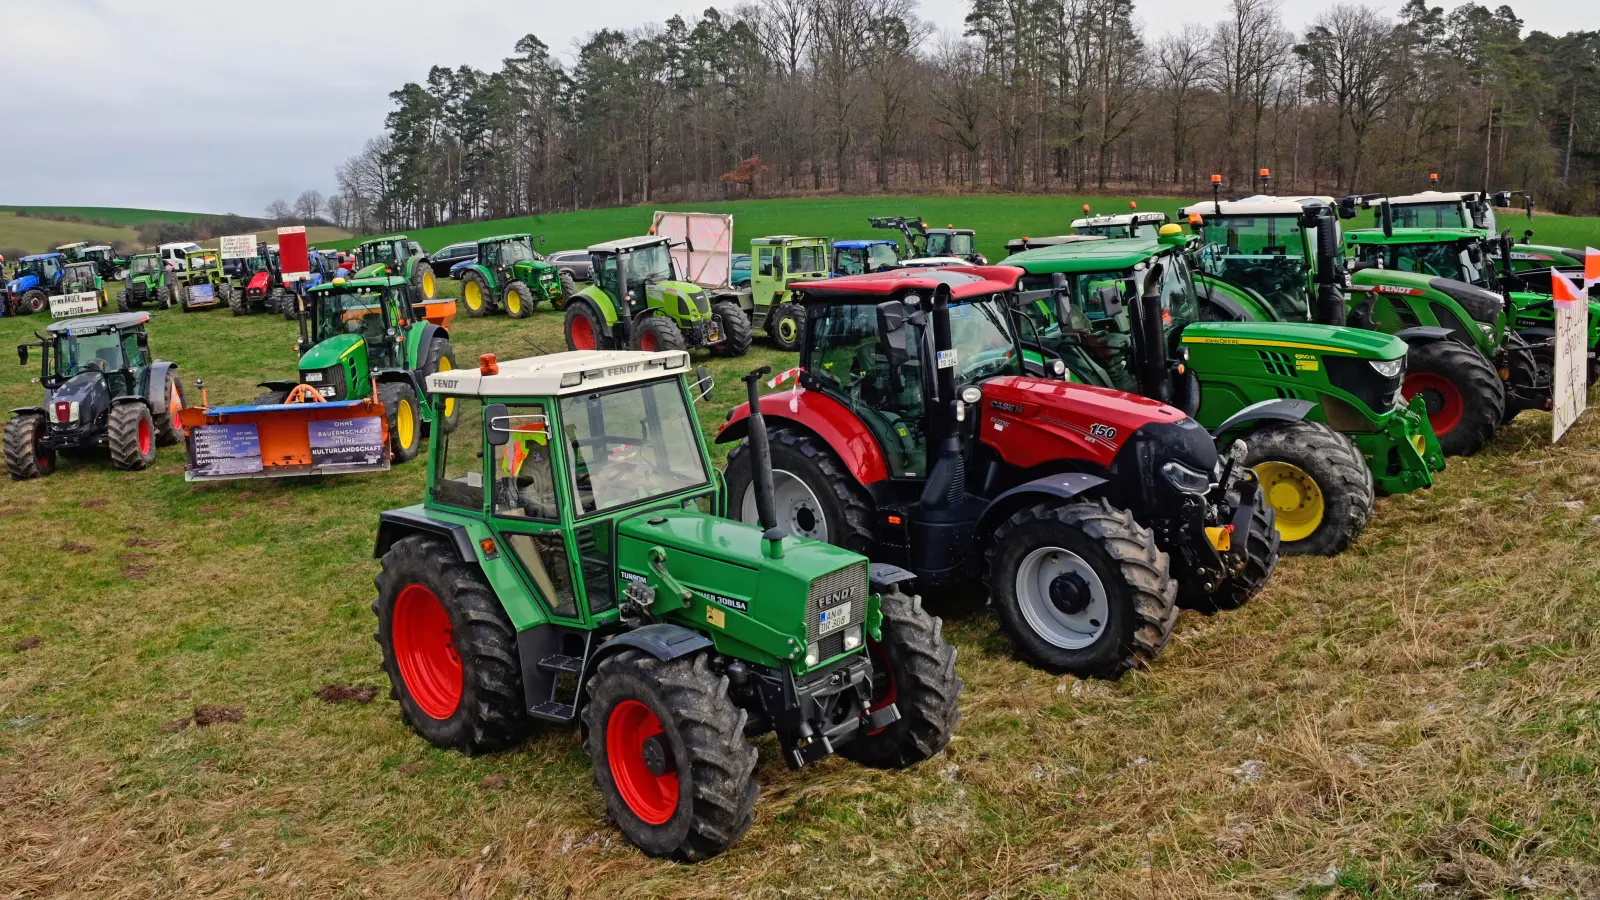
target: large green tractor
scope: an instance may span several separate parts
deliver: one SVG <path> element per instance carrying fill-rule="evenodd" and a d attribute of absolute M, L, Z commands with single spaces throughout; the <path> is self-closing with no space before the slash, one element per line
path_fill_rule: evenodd
<path fill-rule="evenodd" d="M 784 535 L 777 527 L 765 426 L 752 427 L 763 474 L 760 526 L 729 520 L 727 488 L 709 458 L 691 401 L 687 352 L 586 352 L 553 354 L 434 374 L 427 387 L 459 405 L 460 428 L 434 432 L 423 503 L 382 513 L 374 554 L 383 562 L 373 606 L 384 668 L 405 723 L 435 746 L 475 755 L 511 748 L 543 722 L 578 726 L 610 816 L 630 842 L 651 855 L 696 862 L 720 854 L 751 826 L 758 797 L 756 736 L 773 731 L 784 762 L 796 769 L 834 753 L 876 768 L 903 768 L 943 751 L 960 717 L 954 651 L 916 597 L 905 592 L 911 574 L 823 542 Z M 751 398 L 765 368 L 746 377 Z M 709 393 L 709 375 L 701 374 L 694 392 Z"/>
<path fill-rule="evenodd" d="M 1463 192 L 1431 190 L 1415 194 L 1377 199 L 1374 204 L 1388 205 L 1393 226 L 1400 228 L 1445 229 L 1473 229 L 1487 238 L 1496 235 L 1503 223 L 1497 221 L 1495 208 L 1512 208 L 1519 199 L 1530 224 L 1533 218 L 1533 197 L 1530 191 Z M 1576 267 L 1584 265 L 1585 250 L 1579 248 L 1532 244 L 1533 230 L 1525 229 L 1510 251 L 1509 259 L 1496 261 L 1501 273 L 1517 273 L 1554 267 Z M 1437 186 L 1437 175 L 1431 175 L 1429 184 Z"/>
<path fill-rule="evenodd" d="M 542 245 L 544 237 L 524 233 L 482 238 L 477 243 L 476 260 L 459 271 L 463 303 L 469 316 L 478 317 L 502 310 L 511 318 L 524 318 L 532 313 L 537 303 L 545 301 L 558 310 L 564 308 L 567 300 L 578 292 L 576 283 L 570 273 L 545 260 L 535 248 L 535 241 Z"/>
<path fill-rule="evenodd" d="M 142 307 L 146 303 L 168 307 L 172 306 L 172 289 L 169 283 L 169 275 L 166 267 L 156 253 L 137 254 L 129 260 L 123 291 L 118 298 L 118 310 L 125 312 Z"/>
<path fill-rule="evenodd" d="M 1150 396 L 1190 413 L 1227 448 L 1242 440 L 1245 464 L 1253 469 L 1275 514 L 1283 553 L 1340 553 L 1362 532 L 1371 514 L 1374 491 L 1403 492 L 1432 484 L 1432 473 L 1445 464 L 1419 400 L 1407 406 L 1399 396 L 1407 347 L 1399 338 L 1349 328 L 1302 322 L 1203 322 L 1203 307 L 1186 258 L 1186 241 L 1176 225 L 1168 225 L 1159 239 L 1117 239 L 1070 243 L 1023 252 L 1002 262 L 1028 271 L 1023 284 L 1031 289 L 1058 288 L 1045 299 L 1021 303 L 1018 308 L 1031 320 L 1037 349 L 1063 360 L 1071 380 Z"/>
<path fill-rule="evenodd" d="M 357 247 L 357 269 L 353 276 L 358 279 L 401 277 L 415 288 L 423 299 L 432 300 L 436 295 L 435 277 L 426 255 L 417 244 L 403 234 L 366 240 Z"/>
<path fill-rule="evenodd" d="M 426 376 L 455 369 L 455 359 L 448 331 L 439 323 L 418 318 L 414 305 L 414 282 L 399 276 L 347 280 L 339 279 L 306 290 L 299 320 L 298 373 L 295 380 L 261 382 L 260 386 L 268 390 L 254 401 L 256 406 L 279 406 L 301 385 L 308 386 L 329 401 L 361 400 L 376 395 L 383 405 L 394 461 L 414 459 L 430 426 L 441 423 L 444 431 L 453 428 L 457 413 L 454 401 L 447 398 L 427 403 Z"/>
<path fill-rule="evenodd" d="M 796 350 L 800 345 L 804 323 L 803 311 L 790 287 L 793 282 L 828 278 L 830 273 L 830 246 L 827 238 L 781 235 L 753 239 L 751 252 L 752 260 L 748 315 L 768 336 L 774 345 L 783 350 Z"/>
<path fill-rule="evenodd" d="M 672 260 L 669 238 L 651 235 L 596 244 L 589 248 L 594 279 L 567 302 L 564 328 L 568 349 L 577 350 L 632 348 L 647 351 L 704 348 L 719 356 L 743 356 L 752 342 L 752 326 L 737 297 L 729 295 L 715 300 L 709 288 L 684 280 Z"/>
<path fill-rule="evenodd" d="M 1375 270 L 1346 271 L 1339 235 L 1342 210 L 1326 197 L 1281 198 L 1257 197 L 1241 201 L 1207 201 L 1179 211 L 1202 236 L 1190 252 L 1208 318 L 1236 321 L 1274 322 L 1309 321 L 1350 326 L 1396 335 L 1408 344 L 1402 392 L 1406 399 L 1423 396 L 1431 426 L 1445 455 L 1469 455 L 1484 447 L 1500 425 L 1513 379 L 1497 370 L 1512 354 L 1498 296 L 1464 283 L 1407 275 L 1398 282 Z M 1331 302 L 1335 291 L 1347 297 L 1344 305 Z M 1329 303 L 1312 302 L 1327 294 Z"/>

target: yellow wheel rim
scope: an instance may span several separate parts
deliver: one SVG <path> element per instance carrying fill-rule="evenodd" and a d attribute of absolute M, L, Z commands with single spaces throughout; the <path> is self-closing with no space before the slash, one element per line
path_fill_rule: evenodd
<path fill-rule="evenodd" d="M 398 404 L 396 419 L 396 429 L 399 442 L 401 448 L 409 449 L 413 445 L 416 430 L 415 413 L 409 400 L 403 399 Z"/>
<path fill-rule="evenodd" d="M 443 406 L 443 415 L 447 419 L 454 415 L 455 403 L 454 396 L 446 395 Z M 453 365 L 448 357 L 441 357 L 439 361 L 437 371 L 442 373 L 453 369 Z"/>
<path fill-rule="evenodd" d="M 520 304 L 520 297 L 516 291 L 508 289 L 505 301 L 508 313 L 514 316 L 519 315 L 521 311 Z"/>
<path fill-rule="evenodd" d="M 431 269 L 424 268 L 422 279 L 422 291 L 425 297 L 430 300 L 435 297 L 435 277 Z"/>
<path fill-rule="evenodd" d="M 792 319 L 785 317 L 779 321 L 778 328 L 779 335 L 782 340 L 786 342 L 793 341 L 796 336 L 797 329 L 796 324 Z"/>
<path fill-rule="evenodd" d="M 468 280 L 463 287 L 463 299 L 469 309 L 476 311 L 482 307 L 482 293 L 479 284 L 474 280 Z"/>
<path fill-rule="evenodd" d="M 1312 535 L 1322 523 L 1325 512 L 1325 502 L 1320 488 L 1309 474 L 1297 466 L 1282 461 L 1266 461 L 1256 465 L 1253 469 L 1261 485 L 1263 495 L 1276 512 L 1276 526 L 1282 540 L 1288 542 L 1304 540 Z"/>

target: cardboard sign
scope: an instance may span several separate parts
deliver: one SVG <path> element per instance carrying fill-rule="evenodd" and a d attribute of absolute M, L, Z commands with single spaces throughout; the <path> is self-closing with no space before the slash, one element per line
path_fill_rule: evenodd
<path fill-rule="evenodd" d="M 214 305 L 218 302 L 213 284 L 208 282 L 188 286 L 188 294 L 186 307 L 194 307 Z"/>
<path fill-rule="evenodd" d="M 192 427 L 189 431 L 189 477 L 231 476 L 255 474 L 264 471 L 258 432 L 255 424 L 224 424 Z"/>
<path fill-rule="evenodd" d="M 99 312 L 99 297 L 98 292 L 88 291 L 54 296 L 50 297 L 50 305 L 52 318 L 61 318 Z"/>
<path fill-rule="evenodd" d="M 670 252 L 681 278 L 707 287 L 728 287 L 731 279 L 734 231 L 732 214 L 656 211 L 653 218 L 652 234 L 671 239 Z"/>
<path fill-rule="evenodd" d="M 219 252 L 222 259 L 233 259 L 252 258 L 256 256 L 258 242 L 254 234 L 228 236 L 220 237 Z"/>
<path fill-rule="evenodd" d="M 278 228 L 279 246 L 279 263 L 285 287 L 290 287 L 294 282 L 309 278 L 309 262 L 308 243 L 304 226 L 287 226 Z"/>
<path fill-rule="evenodd" d="M 1587 399 L 1587 325 L 1588 315 L 1587 292 L 1577 287 L 1558 271 L 1552 269 L 1552 286 L 1555 314 L 1552 443 L 1557 442 L 1585 411 Z M 1600 254 L 1591 249 L 1585 266 L 1587 275 L 1588 261 Z"/>
<path fill-rule="evenodd" d="M 366 468 L 382 464 L 387 458 L 381 418 L 368 417 L 311 421 L 308 425 L 309 439 L 313 467 L 320 471 L 354 467 Z"/>

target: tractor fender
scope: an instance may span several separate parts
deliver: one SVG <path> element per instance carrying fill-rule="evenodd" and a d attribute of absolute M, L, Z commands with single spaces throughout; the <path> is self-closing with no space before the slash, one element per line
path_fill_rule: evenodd
<path fill-rule="evenodd" d="M 1450 339 L 1453 333 L 1451 329 L 1437 326 L 1412 326 L 1393 332 L 1394 336 L 1400 338 L 1408 343 L 1428 343 L 1440 340 Z"/>
<path fill-rule="evenodd" d="M 861 420 L 840 403 L 817 391 L 785 391 L 760 397 L 761 411 L 770 428 L 790 427 L 808 432 L 833 450 L 860 485 L 868 485 L 887 479 L 888 469 L 882 448 Z M 748 432 L 748 402 L 733 408 L 715 440 L 716 444 L 742 440 Z"/>
<path fill-rule="evenodd" d="M 618 320 L 618 312 L 615 304 L 607 293 L 596 285 L 590 285 L 579 292 L 575 299 L 581 298 L 590 303 L 598 310 L 607 327 L 614 326 Z"/>
<path fill-rule="evenodd" d="M 416 392 L 419 398 L 426 398 L 428 393 L 420 375 L 417 370 L 383 369 L 374 373 L 374 377 L 379 384 L 399 382 L 411 385 Z"/>
<path fill-rule="evenodd" d="M 1216 289 L 1211 283 L 1205 283 L 1202 298 L 1235 321 L 1249 321 L 1251 316 L 1244 306 L 1231 296 L 1224 292 Z"/>
<path fill-rule="evenodd" d="M 177 368 L 177 364 L 171 361 L 157 360 L 150 365 L 148 381 L 146 389 L 146 398 L 152 409 L 159 410 L 166 408 L 167 398 L 161 394 L 167 382 L 168 375 Z"/>
<path fill-rule="evenodd" d="M 469 272 L 474 272 L 482 279 L 492 294 L 498 291 L 498 287 L 493 271 L 481 264 L 472 263 L 462 269 L 457 276 L 458 280 L 464 281 Z"/>
<path fill-rule="evenodd" d="M 682 626 L 669 623 L 654 623 L 630 630 L 608 640 L 595 649 L 586 670 L 592 672 L 603 659 L 627 649 L 637 649 L 649 654 L 659 661 L 670 661 L 713 646 L 713 642 L 705 635 Z"/>
<path fill-rule="evenodd" d="M 12 408 L 11 411 L 14 416 L 36 413 L 42 415 L 47 415 L 46 409 L 42 406 L 33 406 L 27 407 Z"/>
<path fill-rule="evenodd" d="M 1018 510 L 1031 503 L 1044 499 L 1071 500 L 1086 492 L 1108 483 L 1108 479 L 1096 475 L 1074 472 L 1066 472 L 1039 478 L 1016 486 L 1002 493 L 992 501 L 980 516 L 972 533 L 982 541 L 984 536 L 991 535 L 1007 519 Z"/>
<path fill-rule="evenodd" d="M 895 585 L 916 579 L 914 573 L 902 568 L 890 564 L 873 562 L 869 564 L 869 586 L 871 591 L 881 593 L 886 589 Z"/>
<path fill-rule="evenodd" d="M 420 369 L 426 360 L 429 349 L 436 338 L 441 336 L 448 340 L 449 336 L 448 331 L 434 323 L 425 321 L 422 328 L 418 330 L 418 339 L 407 349 L 408 365 L 413 370 Z"/>
<path fill-rule="evenodd" d="M 462 562 L 477 565 L 479 561 L 473 541 L 464 526 L 435 520 L 425 515 L 401 509 L 386 511 L 380 514 L 380 522 L 374 550 L 374 558 L 381 559 L 394 543 L 412 534 L 422 533 L 434 535 L 445 539 L 453 545 Z"/>
<path fill-rule="evenodd" d="M 1266 420 L 1289 422 L 1297 422 L 1302 420 L 1318 405 L 1312 401 L 1284 399 L 1269 399 L 1247 406 L 1226 419 L 1212 431 L 1213 439 L 1218 438 L 1231 429 L 1245 423 Z"/>

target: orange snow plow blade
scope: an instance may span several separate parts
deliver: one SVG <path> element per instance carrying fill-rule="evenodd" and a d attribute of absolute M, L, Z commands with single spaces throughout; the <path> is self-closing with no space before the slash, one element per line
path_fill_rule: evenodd
<path fill-rule="evenodd" d="M 373 396 L 363 400 L 323 401 L 314 388 L 300 384 L 282 404 L 184 408 L 179 414 L 186 438 L 186 480 L 191 482 L 386 471 L 390 468 L 389 431 L 382 403 Z"/>

